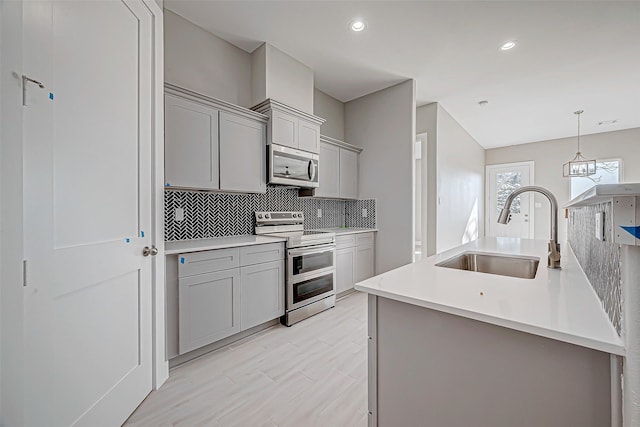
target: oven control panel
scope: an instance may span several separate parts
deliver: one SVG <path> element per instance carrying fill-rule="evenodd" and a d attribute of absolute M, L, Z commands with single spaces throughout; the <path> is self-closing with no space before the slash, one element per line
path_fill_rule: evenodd
<path fill-rule="evenodd" d="M 259 211 L 255 212 L 256 224 L 296 224 L 304 222 L 304 216 L 303 212 L 277 212 Z"/>

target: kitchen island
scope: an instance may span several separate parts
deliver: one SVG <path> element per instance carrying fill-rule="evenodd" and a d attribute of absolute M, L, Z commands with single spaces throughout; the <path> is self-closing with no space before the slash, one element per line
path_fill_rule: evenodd
<path fill-rule="evenodd" d="M 370 425 L 487 426 L 590 426 L 619 425 L 621 411 L 619 361 L 625 352 L 624 343 L 615 330 L 596 295 L 569 248 L 563 245 L 562 269 L 546 269 L 547 242 L 512 238 L 483 238 L 419 262 L 410 264 L 358 283 L 355 289 L 369 293 L 369 395 Z M 527 279 L 453 269 L 435 265 L 467 251 L 540 258 L 535 278 Z"/>

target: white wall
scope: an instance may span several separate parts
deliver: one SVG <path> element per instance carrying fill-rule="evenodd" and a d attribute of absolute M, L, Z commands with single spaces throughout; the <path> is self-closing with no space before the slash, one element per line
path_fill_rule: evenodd
<path fill-rule="evenodd" d="M 376 210 L 378 231 L 376 239 L 376 273 L 379 274 L 411 262 L 413 257 L 413 214 L 412 210 L 413 194 L 413 163 L 412 154 L 415 137 L 415 80 L 410 80 L 349 102 L 345 104 L 345 140 L 364 149 L 360 156 L 359 176 L 360 198 L 377 198 Z"/>
<path fill-rule="evenodd" d="M 290 56 L 271 45 L 267 44 L 266 56 L 267 60 L 267 97 L 271 98 L 290 106 L 313 115 L 314 76 L 312 69 Z"/>
<path fill-rule="evenodd" d="M 534 184 L 547 188 L 555 195 L 561 207 L 570 200 L 570 178 L 562 178 L 562 165 L 574 157 L 577 147 L 576 137 L 572 137 L 485 150 L 485 163 L 490 165 L 526 161 L 534 161 Z M 622 182 L 640 182 L 640 148 L 640 128 L 581 136 L 581 151 L 586 157 L 598 159 L 621 158 L 623 162 Z M 549 204 L 546 198 L 540 195 L 535 195 L 535 202 L 540 203 L 541 207 L 535 209 L 534 221 L 535 239 L 549 239 L 550 220 Z M 566 242 L 567 223 L 561 210 L 559 222 L 559 239 L 562 243 Z"/>
<path fill-rule="evenodd" d="M 266 43 L 264 43 L 254 50 L 250 55 L 251 63 L 251 106 L 256 105 L 268 98 L 267 91 L 267 76 Z"/>
<path fill-rule="evenodd" d="M 440 104 L 433 103 L 417 108 L 417 133 L 426 132 L 428 141 L 426 149 L 423 145 L 423 161 L 427 166 L 427 172 L 423 179 L 423 185 L 427 192 L 423 199 L 423 212 L 427 212 L 426 220 L 423 224 L 426 231 L 426 243 L 422 242 L 428 256 L 479 238 L 484 235 L 484 150 Z"/>
<path fill-rule="evenodd" d="M 251 53 L 252 84 L 251 91 L 251 104 L 255 105 L 269 98 L 313 115 L 314 103 L 314 79 L 313 70 L 270 44 L 265 43 Z"/>
<path fill-rule="evenodd" d="M 0 388 L 0 426 L 23 426 L 23 408 L 24 404 L 23 387 L 24 376 L 23 367 L 23 309 L 22 264 L 23 253 L 22 148 L 22 116 L 23 112 L 21 82 L 19 78 L 15 78 L 12 73 L 22 74 L 22 2 L 0 1 L 0 45 L 1 65 L 0 84 L 2 95 L 0 99 L 0 231 L 0 339 L 2 344 L 0 351 Z"/>
<path fill-rule="evenodd" d="M 344 103 L 315 88 L 313 101 L 314 105 L 314 109 L 313 114 L 322 118 L 326 120 L 321 126 L 321 134 L 340 140 L 344 140 Z"/>
<path fill-rule="evenodd" d="M 251 101 L 251 56 L 246 52 L 217 37 L 167 9 L 164 10 L 165 57 L 165 81 L 197 92 L 209 96 L 248 108 L 252 106 Z"/>
<path fill-rule="evenodd" d="M 437 148 L 437 192 L 438 196 L 437 215 L 438 220 L 437 229 L 437 253 L 442 252 L 459 245 L 476 239 L 484 234 L 484 148 L 477 143 L 442 106 L 439 106 L 438 117 Z"/>

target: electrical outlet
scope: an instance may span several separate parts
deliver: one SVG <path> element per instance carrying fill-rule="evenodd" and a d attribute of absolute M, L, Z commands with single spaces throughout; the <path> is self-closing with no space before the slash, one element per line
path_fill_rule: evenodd
<path fill-rule="evenodd" d="M 318 208 L 317 211 L 317 217 L 320 218 L 322 217 L 322 209 Z"/>
<path fill-rule="evenodd" d="M 363 208 L 362 211 L 362 217 L 365 218 L 368 216 L 368 213 L 366 208 Z"/>
<path fill-rule="evenodd" d="M 598 212 L 595 216 L 595 235 L 596 239 L 600 240 L 604 240 L 604 212 Z"/>
<path fill-rule="evenodd" d="M 183 221 L 184 219 L 184 209 L 182 208 L 176 208 L 175 211 L 175 221 Z"/>

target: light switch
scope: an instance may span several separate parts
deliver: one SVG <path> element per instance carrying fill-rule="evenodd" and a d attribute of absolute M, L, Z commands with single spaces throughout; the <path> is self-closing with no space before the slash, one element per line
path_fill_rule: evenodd
<path fill-rule="evenodd" d="M 184 209 L 182 208 L 176 208 L 175 211 L 175 221 L 183 221 L 184 219 Z"/>
<path fill-rule="evenodd" d="M 362 211 L 362 217 L 365 218 L 368 216 L 368 213 L 366 208 L 363 208 Z"/>
<path fill-rule="evenodd" d="M 322 209 L 318 208 L 317 211 L 317 217 L 320 218 L 322 217 Z"/>
<path fill-rule="evenodd" d="M 595 235 L 596 239 L 603 241 L 604 239 L 604 212 L 597 212 L 595 218 Z"/>

